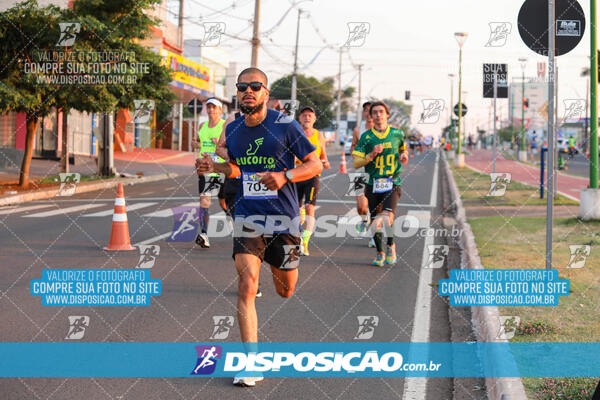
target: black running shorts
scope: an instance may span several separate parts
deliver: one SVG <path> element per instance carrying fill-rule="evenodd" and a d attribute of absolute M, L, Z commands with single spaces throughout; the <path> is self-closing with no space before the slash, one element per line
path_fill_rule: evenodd
<path fill-rule="evenodd" d="M 365 191 L 365 195 L 368 201 L 369 210 L 371 214 L 371 218 L 374 218 L 377 214 L 383 212 L 381 211 L 395 212 L 398 201 L 401 195 L 401 185 L 394 185 L 391 191 L 380 193 L 373 193 L 373 185 L 366 185 Z"/>
<path fill-rule="evenodd" d="M 283 234 L 253 236 L 244 235 L 233 238 L 233 259 L 236 254 L 252 254 L 276 268 L 283 270 L 290 270 L 298 268 L 300 253 L 300 237 L 290 234 Z M 246 231 L 244 227 L 244 231 L 250 232 L 250 230 Z"/>

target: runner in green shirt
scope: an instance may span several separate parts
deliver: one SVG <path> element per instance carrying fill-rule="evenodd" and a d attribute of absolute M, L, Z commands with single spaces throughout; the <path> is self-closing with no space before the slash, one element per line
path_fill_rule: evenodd
<path fill-rule="evenodd" d="M 224 126 L 225 122 L 222 118 L 222 104 L 217 98 L 210 98 L 206 101 L 205 105 L 209 119 L 201 124 L 197 137 L 192 142 L 193 149 L 198 150 L 199 158 L 204 153 L 209 154 L 215 163 L 224 161 L 216 153 L 217 144 Z M 204 248 L 209 248 L 210 244 L 207 232 L 209 221 L 209 209 L 211 202 L 211 197 L 210 193 L 206 192 L 207 186 L 207 181 L 220 174 L 207 174 L 198 176 L 199 192 L 201 213 L 200 224 L 201 231 L 196 238 L 196 243 Z"/>
<path fill-rule="evenodd" d="M 373 119 L 374 126 L 361 137 L 353 152 L 355 168 L 365 167 L 365 172 L 370 176 L 365 191 L 369 206 L 372 221 L 371 226 L 375 229 L 374 239 L 378 253 L 372 265 L 381 266 L 388 264 L 395 264 L 397 260 L 393 235 L 387 237 L 386 253 L 383 249 L 383 235 L 381 231 L 384 224 L 388 227 L 392 226 L 397 203 L 401 193 L 401 184 L 400 173 L 402 168 L 401 163 L 405 164 L 408 160 L 408 154 L 405 146 L 404 135 L 401 130 L 388 126 L 389 108 L 384 102 L 374 102 L 370 108 L 370 114 Z"/>

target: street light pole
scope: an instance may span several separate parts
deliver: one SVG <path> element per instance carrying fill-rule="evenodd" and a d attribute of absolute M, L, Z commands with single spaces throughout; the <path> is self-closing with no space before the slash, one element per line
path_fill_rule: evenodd
<path fill-rule="evenodd" d="M 294 64 L 292 78 L 291 95 L 292 105 L 295 105 L 295 102 L 297 93 L 297 62 L 298 54 L 299 36 L 300 22 L 302 11 L 302 9 L 298 9 L 298 15 L 297 26 L 296 39 L 294 57 Z"/>
<path fill-rule="evenodd" d="M 525 92 L 525 71 L 527 59 L 525 58 L 518 58 L 521 63 L 522 73 L 522 110 L 521 133 L 521 143 L 518 157 L 520 161 L 527 161 L 527 156 L 525 138 L 525 131 L 524 120 L 525 110 L 524 106 Z"/>
<path fill-rule="evenodd" d="M 580 199 L 580 216 L 583 220 L 600 219 L 600 191 L 598 188 L 598 121 L 597 99 L 598 83 L 597 29 L 596 25 L 597 21 L 597 9 L 596 0 L 591 0 L 590 3 L 590 105 L 590 131 L 589 150 L 590 160 L 589 183 L 589 188 L 582 189 Z"/>
<path fill-rule="evenodd" d="M 468 35 L 467 33 L 457 32 L 455 36 L 459 46 L 459 85 L 458 92 L 459 90 L 458 107 L 458 140 L 456 153 L 455 166 L 459 168 L 464 168 L 464 155 L 461 150 L 461 131 L 462 109 L 462 48 L 465 41 Z"/>
<path fill-rule="evenodd" d="M 342 59 L 342 54 L 343 46 L 339 46 L 339 60 L 338 83 L 337 100 L 336 119 L 336 129 L 339 134 L 339 140 L 342 141 L 342 134 L 340 129 L 341 119 L 341 81 Z"/>
<path fill-rule="evenodd" d="M 589 152 L 590 156 L 590 170 L 589 187 L 592 189 L 598 189 L 598 114 L 597 109 L 598 105 L 597 100 L 598 81 L 597 36 L 597 30 L 596 26 L 597 16 L 596 0 L 590 0 L 590 26 L 591 30 L 590 49 L 590 105 L 591 109 L 590 116 L 590 148 Z"/>
<path fill-rule="evenodd" d="M 450 123 L 446 142 L 450 144 L 452 139 L 453 133 L 453 119 L 452 115 L 453 111 L 453 85 L 454 83 L 453 78 L 456 76 L 453 74 L 447 74 L 450 79 L 451 84 L 450 99 L 450 104 L 448 108 L 449 110 L 449 119 L 450 119 L 449 123 Z M 451 150 L 450 152 L 446 153 L 449 155 L 453 158 L 453 154 Z"/>
<path fill-rule="evenodd" d="M 362 109 L 361 105 L 362 97 L 362 70 L 363 64 L 359 64 L 358 67 L 358 93 L 357 116 L 357 125 L 359 133 L 360 135 L 360 128 L 362 120 Z"/>
<path fill-rule="evenodd" d="M 552 251 L 553 201 L 554 199 L 552 194 L 554 173 L 554 115 L 554 104 L 555 100 L 554 96 L 555 62 L 555 7 L 554 0 L 548 0 L 548 27 L 549 25 L 548 44 L 548 79 L 548 133 L 547 137 L 548 147 L 547 191 L 546 236 L 546 269 L 552 269 Z"/>
<path fill-rule="evenodd" d="M 253 25 L 253 36 L 251 41 L 252 45 L 251 58 L 251 67 L 258 67 L 258 49 L 260 44 L 259 33 L 260 11 L 260 0 L 255 0 L 254 20 Z"/>

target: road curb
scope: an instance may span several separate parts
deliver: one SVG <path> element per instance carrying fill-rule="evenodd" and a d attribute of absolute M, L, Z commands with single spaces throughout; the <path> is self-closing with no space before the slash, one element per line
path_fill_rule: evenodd
<path fill-rule="evenodd" d="M 563 196 L 567 198 L 577 202 L 580 203 L 580 200 L 573 196 L 565 193 L 559 190 L 558 193 Z M 467 162 L 465 162 L 465 166 L 474 171 L 482 174 L 489 175 L 489 174 L 470 165 L 469 166 Z M 530 187 L 539 189 L 539 186 L 535 186 L 528 183 L 517 180 L 514 180 L 525 185 L 530 186 Z M 563 176 L 563 177 L 580 178 L 582 177 L 577 177 L 577 176 L 562 174 L 559 173 L 559 178 L 561 174 Z M 519 162 L 520 164 L 525 165 L 529 167 L 531 167 L 531 166 L 524 163 Z"/>
<path fill-rule="evenodd" d="M 123 183 L 125 185 L 131 185 L 150 182 L 172 178 L 179 176 L 181 174 L 172 174 L 168 173 L 166 174 L 155 175 L 139 178 L 116 178 L 99 182 L 81 183 L 76 186 L 75 194 L 88 192 L 116 187 L 119 183 Z M 56 197 L 59 188 L 54 188 L 29 192 L 0 198 L 0 206 L 4 206 L 18 204 L 31 201 L 47 199 Z"/>
<path fill-rule="evenodd" d="M 452 202 L 456 209 L 456 220 L 461 233 L 459 243 L 461 251 L 461 269 L 483 269 L 474 237 L 470 225 L 467 221 L 465 210 L 454 178 L 445 157 L 441 157 L 445 169 Z M 471 307 L 472 327 L 479 342 L 508 342 L 508 340 L 496 338 L 500 328 L 500 314 L 497 307 Z M 518 400 L 527 399 L 524 387 L 520 378 L 485 377 L 486 391 L 490 400 Z"/>

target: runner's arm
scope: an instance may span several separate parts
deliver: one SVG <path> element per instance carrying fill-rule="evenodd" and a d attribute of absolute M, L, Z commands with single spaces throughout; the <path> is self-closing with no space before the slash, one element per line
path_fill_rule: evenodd
<path fill-rule="evenodd" d="M 235 178 L 240 176 L 241 174 L 239 167 L 235 163 L 231 162 L 221 163 L 215 163 L 207 153 L 203 153 L 201 158 L 197 158 L 195 162 L 196 170 L 198 175 L 215 172 L 224 174 L 228 178 Z"/>
<path fill-rule="evenodd" d="M 298 182 L 307 180 L 321 173 L 323 168 L 322 163 L 316 154 L 316 150 L 312 152 L 302 159 L 302 164 L 297 167 L 290 170 L 292 177 L 290 182 Z M 285 171 L 280 171 L 276 172 L 261 172 L 256 174 L 261 177 L 259 182 L 263 183 L 271 190 L 278 190 L 286 184 L 288 180 L 285 175 Z"/>
<path fill-rule="evenodd" d="M 330 164 L 328 160 L 328 158 L 326 154 L 326 149 L 325 147 L 326 143 L 323 133 L 319 132 L 319 140 L 321 148 L 321 153 L 320 157 L 321 161 L 323 164 L 324 169 L 328 169 L 330 168 Z"/>
<path fill-rule="evenodd" d="M 237 164 L 231 162 L 227 162 L 225 163 L 214 163 L 214 171 L 218 173 L 222 173 L 228 178 L 236 178 L 240 176 L 241 172 Z"/>
<path fill-rule="evenodd" d="M 362 167 L 372 162 L 374 157 L 372 153 L 367 154 L 362 156 L 357 154 L 357 152 L 352 152 L 353 158 L 353 164 L 355 169 L 361 168 Z"/>
<path fill-rule="evenodd" d="M 215 151 L 217 155 L 225 160 L 229 160 L 228 151 L 227 153 L 226 144 L 226 129 L 230 122 L 231 122 L 236 118 L 234 118 L 230 116 L 226 121 L 223 127 L 221 134 L 217 143 L 216 149 Z"/>
<path fill-rule="evenodd" d="M 383 146 L 379 144 L 374 146 L 372 151 L 366 154 L 360 151 L 364 146 L 359 146 L 359 150 L 355 150 L 352 154 L 354 157 L 353 163 L 355 168 L 360 168 L 364 166 L 373 161 L 376 156 L 383 151 Z"/>
<path fill-rule="evenodd" d="M 355 127 L 353 130 L 353 137 L 350 151 L 351 155 L 353 151 L 359 140 L 360 133 L 359 131 L 359 127 Z"/>
<path fill-rule="evenodd" d="M 307 155 L 303 160 L 302 158 L 302 164 L 291 170 L 293 178 L 292 177 L 292 182 L 299 182 L 307 180 L 321 173 L 323 169 L 323 165 L 321 161 L 317 156 L 315 150 Z"/>
<path fill-rule="evenodd" d="M 399 150 L 400 157 L 399 159 L 401 163 L 405 164 L 408 162 L 409 156 L 408 152 L 406 149 L 406 147 L 405 140 L 403 139 L 400 145 L 398 150 Z"/>
<path fill-rule="evenodd" d="M 201 144 L 199 141 L 198 133 L 202 127 L 205 122 L 202 122 L 198 127 L 198 131 L 193 134 L 192 137 L 192 149 L 195 150 L 201 148 Z"/>

